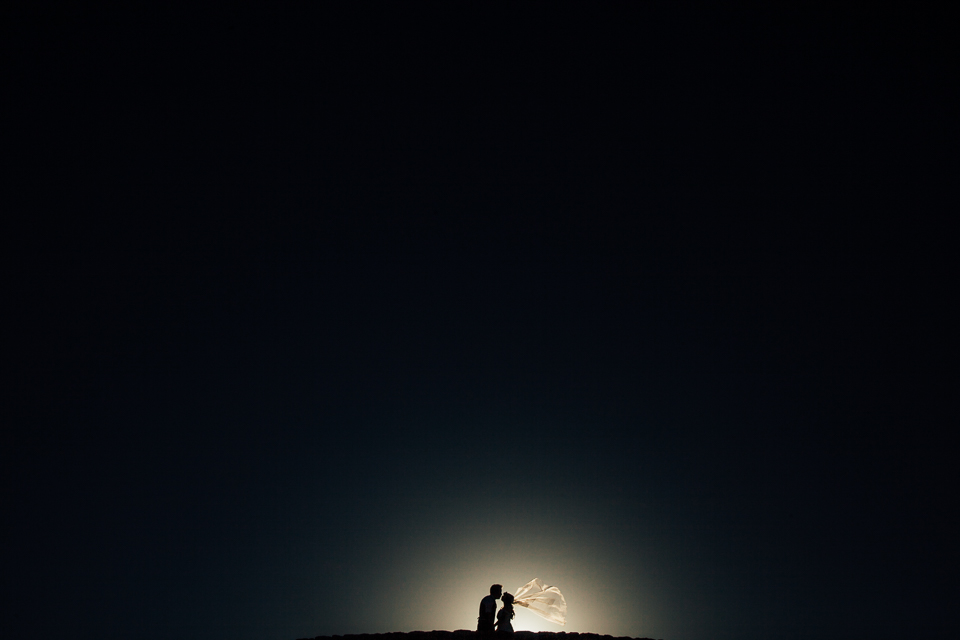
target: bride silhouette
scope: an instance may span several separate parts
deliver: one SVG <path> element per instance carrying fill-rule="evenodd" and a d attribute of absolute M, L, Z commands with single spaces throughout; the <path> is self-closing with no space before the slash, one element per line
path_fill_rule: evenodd
<path fill-rule="evenodd" d="M 509 593 L 504 593 L 501 597 L 504 606 L 497 612 L 497 617 L 496 630 L 498 633 L 511 634 L 514 632 L 511 621 L 515 614 L 513 604 L 514 600 L 514 596 Z"/>

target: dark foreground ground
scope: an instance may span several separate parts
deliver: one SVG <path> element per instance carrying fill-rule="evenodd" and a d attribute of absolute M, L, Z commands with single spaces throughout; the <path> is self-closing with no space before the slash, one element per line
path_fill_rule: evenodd
<path fill-rule="evenodd" d="M 477 632 L 469 630 L 458 630 L 456 631 L 416 631 L 407 633 L 397 632 L 378 634 L 368 634 L 321 636 L 313 638 L 304 638 L 299 640 L 441 640 L 470 640 L 481 637 Z M 602 635 L 591 633 L 541 632 L 518 631 L 513 634 L 513 640 L 653 640 L 648 638 L 613 637 L 609 635 Z M 494 640 L 498 637 L 495 633 L 486 637 Z"/>

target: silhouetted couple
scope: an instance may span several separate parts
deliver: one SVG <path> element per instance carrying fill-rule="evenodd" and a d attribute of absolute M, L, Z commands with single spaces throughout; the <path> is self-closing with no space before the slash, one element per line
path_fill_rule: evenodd
<path fill-rule="evenodd" d="M 511 621 L 514 616 L 513 602 L 514 598 L 511 594 L 502 592 L 502 585 L 495 584 L 490 587 L 490 594 L 481 600 L 478 621 L 478 632 L 492 632 L 512 634 L 514 630 Z M 503 603 L 503 607 L 498 612 L 496 601 L 499 597 Z"/>

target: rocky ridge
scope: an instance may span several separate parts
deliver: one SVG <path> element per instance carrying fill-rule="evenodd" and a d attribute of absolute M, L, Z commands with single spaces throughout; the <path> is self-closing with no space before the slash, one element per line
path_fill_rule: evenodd
<path fill-rule="evenodd" d="M 318 636 L 311 638 L 302 638 L 297 640 L 472 640 L 481 636 L 478 632 L 469 630 L 443 631 L 429 631 L 395 632 L 375 634 L 350 634 L 346 635 Z M 654 640 L 649 638 L 616 637 L 591 633 L 565 632 L 546 632 L 516 631 L 512 636 L 512 640 Z M 489 634 L 484 637 L 493 640 L 499 638 L 498 634 Z"/>

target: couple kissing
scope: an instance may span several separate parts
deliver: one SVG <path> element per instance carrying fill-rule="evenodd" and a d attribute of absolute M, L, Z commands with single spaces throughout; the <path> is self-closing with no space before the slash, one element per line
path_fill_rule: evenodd
<path fill-rule="evenodd" d="M 510 634 L 514 631 L 511 621 L 515 615 L 513 606 L 514 596 L 509 593 L 503 593 L 501 584 L 495 584 L 490 587 L 490 594 L 482 599 L 480 605 L 477 632 L 493 632 Z M 498 612 L 496 602 L 497 598 L 503 602 L 503 606 Z"/>

